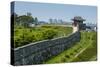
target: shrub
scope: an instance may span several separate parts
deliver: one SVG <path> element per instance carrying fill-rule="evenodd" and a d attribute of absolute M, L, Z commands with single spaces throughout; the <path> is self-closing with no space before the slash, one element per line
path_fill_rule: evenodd
<path fill-rule="evenodd" d="M 70 58 L 70 56 L 69 55 L 65 55 L 66 58 Z"/>
<path fill-rule="evenodd" d="M 52 29 L 48 29 L 43 32 L 44 39 L 50 39 L 54 38 L 57 34 L 58 33 L 54 30 Z"/>
<path fill-rule="evenodd" d="M 61 62 L 65 62 L 66 60 L 67 59 L 63 58 L 62 57 Z"/>

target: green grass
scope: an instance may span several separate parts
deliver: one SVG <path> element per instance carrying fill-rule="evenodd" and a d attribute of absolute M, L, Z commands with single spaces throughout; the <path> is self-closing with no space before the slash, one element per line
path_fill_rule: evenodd
<path fill-rule="evenodd" d="M 97 46 L 96 38 L 97 40 L 96 36 L 97 38 L 96 33 L 97 32 L 83 32 L 85 31 L 81 32 L 81 38 L 80 42 L 77 43 L 72 47 L 64 51 L 58 55 L 53 57 L 45 62 L 43 63 L 49 64 L 53 63 L 57 63 L 72 62 L 87 61 L 92 61 L 96 60 L 97 56 L 96 57 L 97 53 L 97 50 L 96 52 L 97 48 L 96 46 Z"/>
<path fill-rule="evenodd" d="M 97 45 L 92 42 L 91 41 L 91 45 L 89 45 L 87 49 L 78 56 L 77 58 L 73 59 L 73 62 L 82 61 L 93 61 L 91 60 L 95 61 L 97 58 L 96 59 L 97 53 Z"/>

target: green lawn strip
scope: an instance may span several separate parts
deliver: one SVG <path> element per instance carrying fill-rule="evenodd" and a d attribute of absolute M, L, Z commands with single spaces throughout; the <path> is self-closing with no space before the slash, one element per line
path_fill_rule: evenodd
<path fill-rule="evenodd" d="M 79 61 L 77 62 L 82 61 L 95 61 L 97 58 L 96 59 L 97 55 L 96 57 L 97 53 L 96 50 L 97 50 L 96 46 L 93 46 L 93 44 L 91 45 L 83 52 L 78 56 L 72 60 L 74 61 L 72 62 L 76 62 Z"/>
<path fill-rule="evenodd" d="M 96 55 L 92 57 L 89 61 L 97 60 L 97 55 Z"/>

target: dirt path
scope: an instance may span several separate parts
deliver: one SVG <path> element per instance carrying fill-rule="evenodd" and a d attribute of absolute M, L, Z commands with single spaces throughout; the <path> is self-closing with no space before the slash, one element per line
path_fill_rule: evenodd
<path fill-rule="evenodd" d="M 78 57 L 81 53 L 87 49 L 90 45 L 89 45 L 83 49 L 78 53 L 74 56 L 74 58 Z"/>
<path fill-rule="evenodd" d="M 83 49 L 78 53 L 74 56 L 75 58 L 80 55 L 83 51 L 85 51 L 87 47 Z"/>

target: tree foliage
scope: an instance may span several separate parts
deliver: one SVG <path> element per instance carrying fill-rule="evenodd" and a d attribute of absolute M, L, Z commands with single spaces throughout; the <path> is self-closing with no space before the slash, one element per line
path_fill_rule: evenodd
<path fill-rule="evenodd" d="M 27 13 L 27 15 L 21 15 L 19 16 L 15 13 L 13 13 L 11 17 L 12 17 L 13 20 L 14 18 L 14 24 L 17 26 L 29 27 L 30 24 L 38 24 L 38 18 L 36 17 L 32 17 L 32 14 L 31 13 Z"/>

